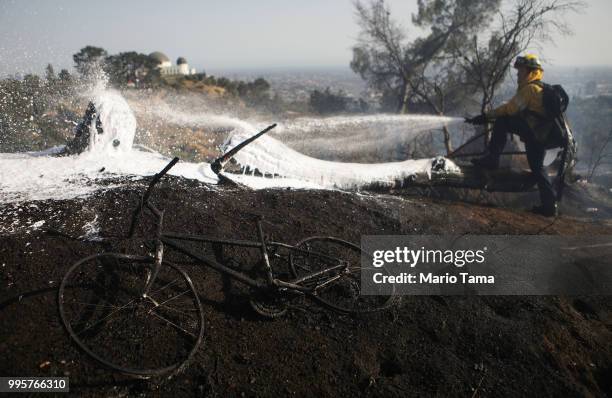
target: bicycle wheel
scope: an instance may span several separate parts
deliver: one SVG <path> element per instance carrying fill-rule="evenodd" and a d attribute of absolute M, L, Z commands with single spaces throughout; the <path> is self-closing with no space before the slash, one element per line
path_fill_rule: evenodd
<path fill-rule="evenodd" d="M 151 258 L 104 253 L 87 257 L 74 264 L 65 275 L 59 288 L 58 299 L 59 312 L 65 328 L 76 344 L 86 353 L 101 364 L 125 374 L 143 377 L 148 377 L 181 370 L 194 355 L 203 337 L 203 313 L 200 301 L 192 282 L 186 273 L 171 263 L 164 262 L 147 295 L 143 295 L 145 285 L 151 277 L 154 264 Z"/>
<path fill-rule="evenodd" d="M 300 283 L 313 289 L 312 298 L 322 304 L 332 309 L 346 313 L 365 313 L 383 310 L 391 306 L 397 302 L 394 287 L 388 285 L 379 288 L 372 286 L 376 289 L 375 295 L 362 295 L 362 272 L 369 276 L 373 272 L 380 272 L 388 274 L 384 268 L 361 268 L 361 257 L 364 252 L 356 244 L 332 237 L 321 237 L 315 236 L 303 240 L 297 244 L 290 257 L 290 267 L 294 277 L 298 280 L 303 279 Z"/>

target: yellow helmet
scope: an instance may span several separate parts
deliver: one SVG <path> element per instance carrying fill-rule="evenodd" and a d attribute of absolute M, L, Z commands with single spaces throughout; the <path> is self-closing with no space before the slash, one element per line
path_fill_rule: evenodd
<path fill-rule="evenodd" d="M 527 55 L 517 57 L 514 64 L 514 68 L 525 67 L 530 69 L 534 69 L 543 70 L 541 63 L 536 55 L 526 54 Z"/>

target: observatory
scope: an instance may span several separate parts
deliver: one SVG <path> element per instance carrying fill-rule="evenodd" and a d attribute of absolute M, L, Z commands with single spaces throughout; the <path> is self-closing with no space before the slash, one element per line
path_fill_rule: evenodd
<path fill-rule="evenodd" d="M 156 51 L 148 55 L 154 59 L 158 62 L 158 67 L 160 70 L 160 74 L 168 76 L 177 75 L 191 75 L 196 73 L 195 68 L 190 68 L 187 61 L 184 57 L 179 57 L 176 62 L 176 65 L 172 65 L 170 59 L 164 54 L 160 52 Z"/>

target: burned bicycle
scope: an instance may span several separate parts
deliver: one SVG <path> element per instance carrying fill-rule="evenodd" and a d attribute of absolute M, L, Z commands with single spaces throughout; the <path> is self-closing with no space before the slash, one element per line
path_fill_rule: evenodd
<path fill-rule="evenodd" d="M 136 226 L 143 213 L 147 212 L 155 219 L 156 227 L 152 255 L 145 256 L 115 253 L 102 253 L 83 258 L 69 268 L 59 287 L 58 300 L 60 316 L 69 335 L 82 350 L 102 365 L 125 374 L 148 377 L 179 371 L 183 369 L 196 352 L 204 336 L 205 319 L 200 297 L 189 275 L 177 265 L 164 259 L 167 250 L 180 253 L 199 265 L 207 266 L 249 287 L 252 292 L 250 303 L 257 312 L 268 317 L 278 317 L 286 311 L 286 303 L 297 297 L 306 297 L 330 309 L 347 314 L 369 313 L 385 309 L 397 302 L 392 287 L 379 295 L 361 295 L 361 256 L 367 256 L 358 245 L 334 237 L 316 236 L 304 239 L 295 245 L 266 240 L 261 219 L 256 221 L 257 240 L 233 240 L 206 236 L 164 232 L 164 211 L 157 208 L 149 199 L 154 186 L 178 162 L 176 157 L 160 172 L 153 177 L 134 214 L 130 228 L 130 237 L 134 234 Z M 213 253 L 193 249 L 190 244 L 194 242 L 256 249 L 260 252 L 262 278 L 253 277 L 243 271 L 219 262 Z M 284 261 L 288 272 L 278 274 L 272 265 Z M 168 343 L 160 346 L 151 344 L 152 337 Z M 376 272 L 386 272 L 381 267 Z"/>

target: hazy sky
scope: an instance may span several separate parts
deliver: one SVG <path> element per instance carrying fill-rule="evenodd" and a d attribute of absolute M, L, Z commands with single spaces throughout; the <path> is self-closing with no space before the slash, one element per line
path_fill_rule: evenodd
<path fill-rule="evenodd" d="M 44 0 L 0 0 L 0 75 L 41 71 L 49 61 L 57 69 L 71 67 L 73 54 L 86 45 L 93 45 L 105 48 L 110 54 L 131 50 L 146 53 L 157 51 L 165 52 L 174 63 L 178 56 L 186 57 L 191 66 L 212 70 L 227 69 L 280 67 L 347 66 L 351 58 L 351 47 L 355 42 L 358 31 L 351 0 L 242 0 L 156 1 L 100 0 L 96 1 Z M 556 65 L 612 65 L 612 47 L 609 43 L 612 0 L 587 0 L 589 7 L 584 14 L 572 16 L 570 21 L 576 36 L 558 39 L 556 47 L 546 49 L 546 62 Z M 411 13 L 416 10 L 416 0 L 388 0 L 394 15 L 409 25 Z"/>

